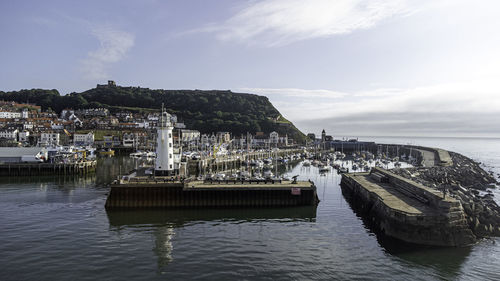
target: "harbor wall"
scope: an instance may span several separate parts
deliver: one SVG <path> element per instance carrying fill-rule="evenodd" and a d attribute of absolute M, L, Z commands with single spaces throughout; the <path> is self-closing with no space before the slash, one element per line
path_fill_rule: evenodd
<path fill-rule="evenodd" d="M 293 184 L 287 185 L 274 186 L 271 184 L 249 184 L 244 187 L 232 187 L 229 185 L 214 184 L 213 187 L 197 188 L 193 188 L 187 187 L 185 183 L 152 183 L 150 184 L 113 184 L 107 199 L 105 207 L 108 209 L 131 208 L 201 208 L 254 207 L 275 207 L 296 206 L 315 205 L 319 202 L 316 191 L 316 187 L 312 185 L 308 188 L 300 188 L 299 194 L 292 192 Z"/>
<path fill-rule="evenodd" d="M 410 214 L 400 210 L 389 207 L 384 201 L 384 198 L 373 192 L 358 182 L 354 174 L 342 174 L 341 188 L 349 203 L 361 211 L 362 215 L 370 221 L 371 226 L 374 230 L 394 238 L 411 243 L 436 246 L 464 246 L 472 244 L 476 241 L 476 237 L 468 227 L 463 209 L 459 201 L 450 199 L 449 202 L 440 201 L 437 195 L 424 190 L 417 184 L 407 180 L 403 181 L 390 172 L 386 171 L 383 174 L 388 177 L 389 183 L 397 186 L 405 186 L 417 195 L 420 194 L 424 199 L 429 199 L 428 206 L 434 210 L 430 212 L 425 212 L 420 215 Z M 402 192 L 399 196 L 404 197 L 405 196 Z M 364 176 L 370 176 L 367 172 Z M 380 173 L 379 169 L 374 171 Z"/>
<path fill-rule="evenodd" d="M 97 161 L 93 160 L 91 161 L 86 161 L 78 163 L 62 163 L 58 164 L 54 163 L 8 163 L 0 164 L 0 176 L 31 176 L 54 175 L 83 175 L 95 172 L 97 164 Z"/>
<path fill-rule="evenodd" d="M 434 165 L 443 166 L 449 166 L 453 165 L 453 162 L 449 152 L 443 149 L 437 148 L 428 147 L 412 145 L 383 144 L 378 144 L 377 146 L 379 151 L 386 153 L 388 157 L 399 157 L 403 155 L 410 155 L 417 159 L 417 166 L 423 166 L 424 157 L 421 151 L 427 151 L 433 154 L 435 159 Z"/>

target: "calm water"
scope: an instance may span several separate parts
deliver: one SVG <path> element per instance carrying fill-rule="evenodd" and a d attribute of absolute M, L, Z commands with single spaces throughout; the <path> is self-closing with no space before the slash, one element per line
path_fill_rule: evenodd
<path fill-rule="evenodd" d="M 214 280 L 252 279 L 267 280 L 313 279 L 326 280 L 373 279 L 386 280 L 500 280 L 500 239 L 485 240 L 473 247 L 441 249 L 423 248 L 417 249 L 378 237 L 369 230 L 345 200 L 339 188 L 340 177 L 332 172 L 325 176 L 318 175 L 317 168 L 296 166 L 289 174 L 299 174 L 301 178 L 315 181 L 321 201 L 317 208 L 270 209 L 256 210 L 151 211 L 105 212 L 104 207 L 107 191 L 106 183 L 120 171 L 120 166 L 133 167 L 130 159 L 110 158 L 101 163 L 97 176 L 77 180 L 45 178 L 27 179 L 2 179 L 0 183 L 0 280 L 182 280 L 191 279 Z M 499 171 L 500 163 L 498 143 L 486 141 L 488 148 L 478 144 L 473 140 L 464 140 L 455 150 L 479 160 Z M 452 149 L 453 142 L 441 139 L 431 145 Z"/>

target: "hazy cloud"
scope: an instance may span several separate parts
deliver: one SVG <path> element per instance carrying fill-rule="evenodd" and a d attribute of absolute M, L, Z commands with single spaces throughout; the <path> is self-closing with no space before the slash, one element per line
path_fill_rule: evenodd
<path fill-rule="evenodd" d="M 469 135 L 483 133 L 500 135 L 500 127 L 496 124 L 500 117 L 500 89 L 494 81 L 474 81 L 469 83 L 440 84 L 431 86 L 408 89 L 376 89 L 369 91 L 348 93 L 332 98 L 327 98 L 316 95 L 307 95 L 299 96 L 294 93 L 288 95 L 286 91 L 277 94 L 265 94 L 285 116 L 307 131 L 318 131 L 322 128 L 328 128 L 338 133 L 345 134 L 363 134 L 382 135 L 395 134 L 406 135 L 411 134 L 415 135 L 428 134 L 440 135 L 455 134 Z M 301 92 L 308 93 L 307 89 Z"/>
<path fill-rule="evenodd" d="M 232 40 L 253 44 L 268 46 L 279 46 L 302 40 L 350 33 L 356 30 L 371 28 L 381 21 L 396 15 L 408 14 L 409 10 L 407 0 L 274 0 L 253 2 L 222 23 L 217 23 L 206 26 L 198 31 L 211 32 L 215 33 L 219 39 L 227 41 Z"/>
<path fill-rule="evenodd" d="M 97 50 L 89 52 L 87 57 L 81 61 L 81 68 L 84 73 L 86 78 L 94 80 L 107 78 L 107 70 L 110 64 L 115 63 L 123 59 L 128 51 L 134 44 L 134 35 L 130 33 L 118 30 L 108 27 L 99 27 L 92 30 L 92 34 L 99 40 L 100 46 Z"/>

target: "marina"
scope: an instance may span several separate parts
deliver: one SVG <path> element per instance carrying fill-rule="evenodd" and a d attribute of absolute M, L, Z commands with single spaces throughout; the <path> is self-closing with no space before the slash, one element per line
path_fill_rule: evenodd
<path fill-rule="evenodd" d="M 325 0 L 145 1 L 25 1 L 1 1 L 0 135 L 0 281 L 241 280 L 257 281 L 324 280 L 500 281 L 500 82 L 500 32 L 500 1 L 332 1 Z"/>
<path fill-rule="evenodd" d="M 40 279 L 47 280 L 56 275 L 63 279 L 79 274 L 98 279 L 120 279 L 134 276 L 163 281 L 166 274 L 175 279 L 180 279 L 194 272 L 209 279 L 232 278 L 235 268 L 254 279 L 287 278 L 309 279 L 313 276 L 323 276 L 327 279 L 362 279 L 368 275 L 376 279 L 405 279 L 436 280 L 473 279 L 478 276 L 486 276 L 483 280 L 495 280 L 499 278 L 497 267 L 500 252 L 498 238 L 487 239 L 468 247 L 418 247 L 389 239 L 370 226 L 370 221 L 347 200 L 340 187 L 341 175 L 333 168 L 328 172 L 320 174 L 318 166 L 303 166 L 300 161 L 294 164 L 288 163 L 287 175 L 299 175 L 298 181 L 314 181 L 320 202 L 317 206 L 266 208 L 140 208 L 108 210 L 104 208 L 109 190 L 108 183 L 116 179 L 120 172 L 134 169 L 137 159 L 126 156 L 118 156 L 111 158 L 100 158 L 95 176 L 61 181 L 52 178 L 4 179 L 0 191 L 0 207 L 4 215 L 0 220 L 5 227 L 1 233 L 3 273 L 23 279 Z M 89 265 L 97 270 L 88 272 Z M 242 259 L 251 259 L 243 264 Z M 24 270 L 28 267 L 38 270 Z M 44 259 L 34 259 L 38 255 Z"/>

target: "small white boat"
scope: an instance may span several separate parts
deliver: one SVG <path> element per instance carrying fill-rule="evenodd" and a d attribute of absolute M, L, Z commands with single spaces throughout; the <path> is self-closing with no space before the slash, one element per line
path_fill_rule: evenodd
<path fill-rule="evenodd" d="M 270 179 L 275 176 L 274 175 L 272 172 L 273 171 L 267 170 L 263 172 L 263 177 L 266 179 Z"/>
<path fill-rule="evenodd" d="M 224 173 L 217 173 L 215 176 L 215 180 L 224 180 L 226 176 Z"/>
<path fill-rule="evenodd" d="M 325 173 L 330 171 L 330 166 L 323 166 L 319 168 L 319 172 L 321 173 Z"/>

